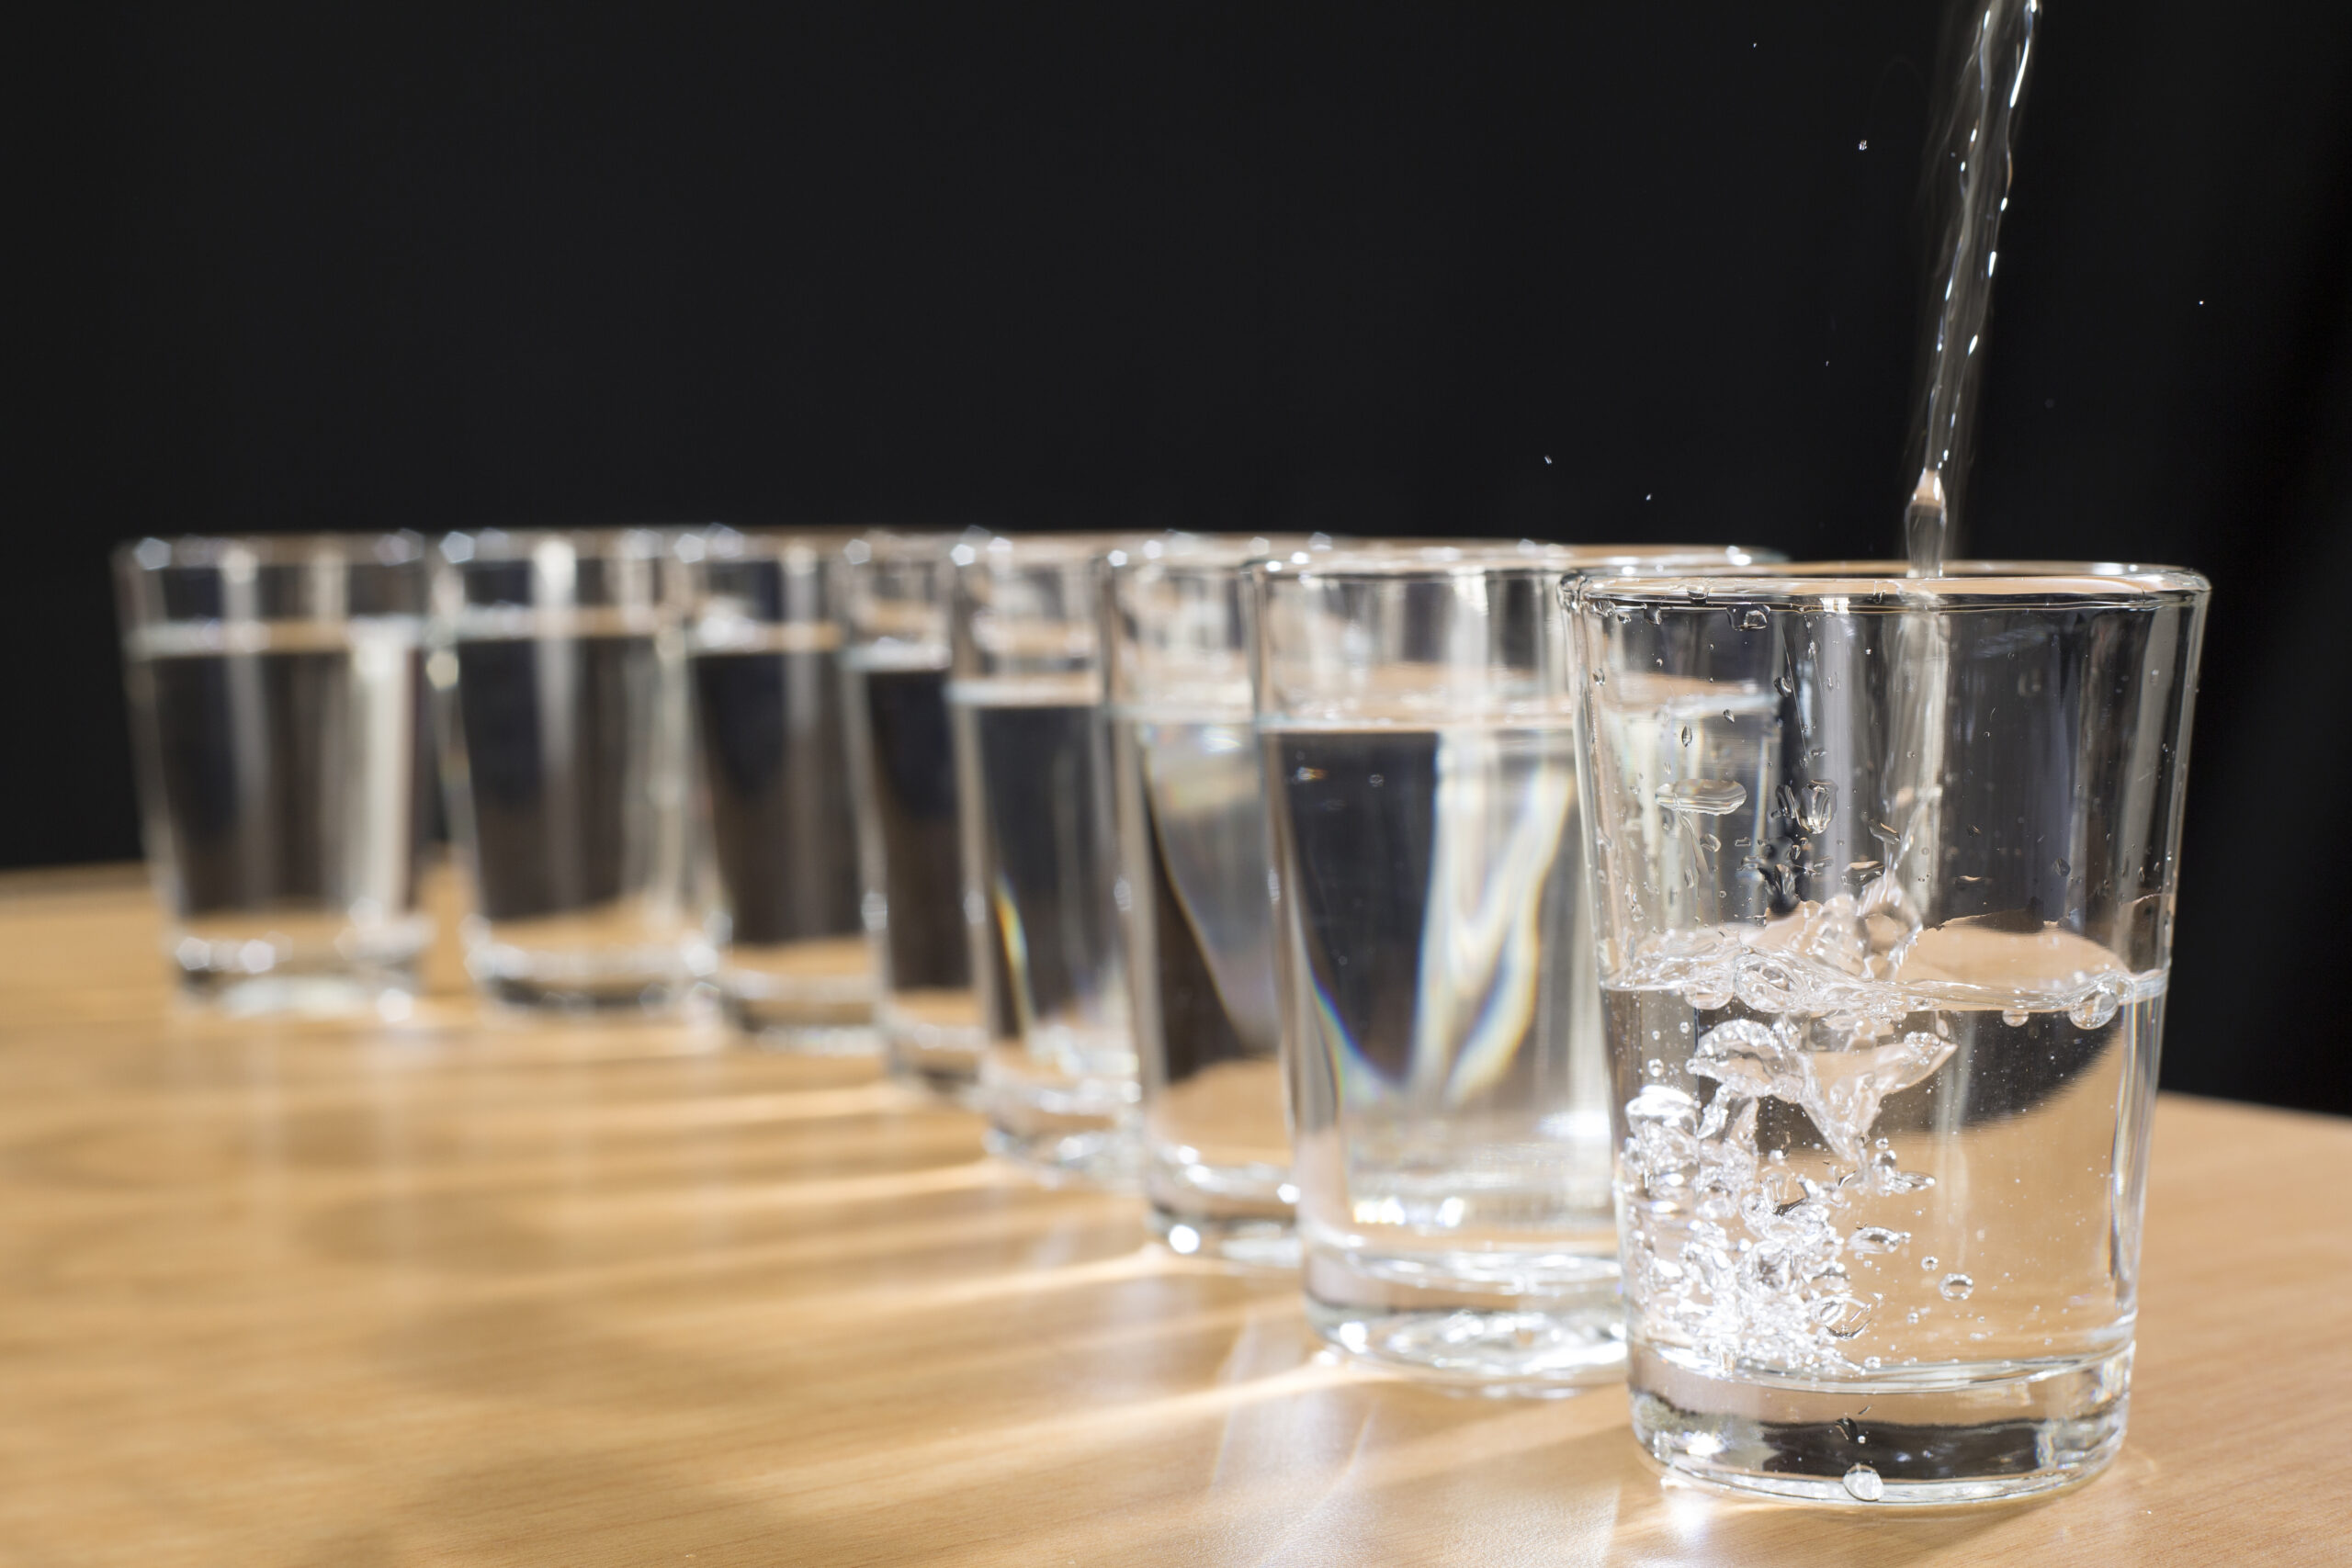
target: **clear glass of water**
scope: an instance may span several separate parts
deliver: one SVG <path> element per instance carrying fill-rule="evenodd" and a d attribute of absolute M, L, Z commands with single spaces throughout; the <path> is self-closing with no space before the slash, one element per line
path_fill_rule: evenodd
<path fill-rule="evenodd" d="M 463 929 L 468 968 L 489 995 L 512 1004 L 568 1010 L 669 1010 L 713 964 L 689 892 L 687 765 L 689 716 L 682 617 L 683 575 L 663 533 L 636 530 L 488 532 L 447 536 L 440 545 L 431 674 L 438 696 L 451 825 L 475 897 Z"/>
<path fill-rule="evenodd" d="M 417 905 L 430 837 L 433 756 L 423 672 L 427 581 L 422 541 L 411 535 L 144 539 L 118 549 L 114 561 L 146 852 L 164 916 L 164 953 L 187 987 L 234 1011 L 376 1010 L 392 1017 L 405 1011 L 432 926 Z"/>
<path fill-rule="evenodd" d="M 876 531 L 845 546 L 840 615 L 846 641 L 842 661 L 845 717 L 863 889 L 862 910 L 878 987 L 875 1012 L 888 1067 L 897 1079 L 959 1100 L 973 1098 L 986 1040 L 964 907 L 964 851 L 946 696 L 950 667 L 949 607 L 956 570 L 951 554 L 958 543 L 985 544 L 987 536 Z"/>
<path fill-rule="evenodd" d="M 1119 904 L 1130 895 L 1119 877 L 1098 626 L 1096 566 L 1109 551 L 1140 540 L 1101 535 L 1034 535 L 956 546 L 947 699 L 963 826 L 965 910 L 987 1038 L 980 1086 L 990 1149 L 1045 1179 L 1126 1184 L 1136 1174 L 1138 1087 Z"/>
<path fill-rule="evenodd" d="M 2148 1133 L 2168 962 L 2191 705 L 2208 585 L 2190 572 L 2129 566 L 1961 562 L 1928 579 L 1873 562 L 1672 580 L 1587 579 L 1572 603 L 1589 712 L 1588 769 L 1610 1068 L 1608 1098 L 1627 1302 L 1634 1428 L 1651 1454 L 1676 1472 L 1753 1493 L 1849 1505 L 1940 1504 L 2035 1494 L 2083 1479 L 2110 1460 L 2124 1434 Z"/>
<path fill-rule="evenodd" d="M 718 528 L 676 540 L 688 581 L 687 664 L 694 712 L 699 889 L 707 902 L 706 929 L 718 953 L 717 981 L 723 1009 L 732 1021 L 765 1044 L 832 1055 L 875 1051 L 873 964 L 863 928 L 842 677 L 842 631 L 836 617 L 847 530 L 741 531 Z"/>
<path fill-rule="evenodd" d="M 1292 1158 L 1279 1055 L 1281 1037 L 1264 805 L 1250 685 L 1247 564 L 1273 553 L 1304 563 L 1329 540 L 1195 537 L 1150 542 L 1110 557 L 1104 592 L 1104 656 L 1144 1131 L 1144 1184 L 1154 1230 L 1176 1250 L 1263 1265 L 1295 1266 Z"/>
<path fill-rule="evenodd" d="M 1563 574 L 1623 553 L 1469 542 L 1450 546 L 1371 546 L 1254 566 L 1254 696 L 1272 850 L 1305 1291 L 1309 1319 L 1329 1340 L 1363 1360 L 1491 1391 L 1544 1393 L 1616 1376 L 1623 1362 L 1604 1066 L 1580 825 L 1575 739 L 1577 705 L 1558 587 Z M 1747 551 L 1693 552 L 1710 565 L 1748 559 Z"/>

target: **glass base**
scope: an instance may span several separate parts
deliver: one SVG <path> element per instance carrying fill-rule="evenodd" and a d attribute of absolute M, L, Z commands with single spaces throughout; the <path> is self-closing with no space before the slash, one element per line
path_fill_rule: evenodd
<path fill-rule="evenodd" d="M 1306 1302 L 1308 1322 L 1325 1340 L 1359 1361 L 1430 1382 L 1498 1397 L 1562 1397 L 1621 1380 L 1625 1366 L 1621 1318 L 1613 1307 L 1568 1312 L 1518 1310 L 1401 1311 L 1383 1314 L 1331 1306 L 1310 1298 Z"/>
<path fill-rule="evenodd" d="M 281 1014 L 306 1017 L 370 1016 L 392 1021 L 410 1016 L 419 987 L 413 968 L 387 966 L 328 971 L 246 974 L 212 970 L 182 970 L 179 975 L 186 993 L 229 1016 L 242 1018 Z"/>
<path fill-rule="evenodd" d="M 515 1008 L 568 1013 L 668 1015 L 680 1011 L 697 987 L 696 976 L 708 972 L 708 952 L 702 950 L 698 965 L 685 946 L 635 945 L 571 949 L 526 946 L 493 939 L 470 942 L 466 956 L 467 969 L 481 990 L 497 1002 Z"/>
<path fill-rule="evenodd" d="M 1938 1506 L 2031 1496 L 2077 1484 L 2111 1461 L 2124 1437 L 2132 1350 L 2093 1359 L 1956 1369 L 1917 1369 L 1837 1382 L 1718 1379 L 1685 1366 L 1647 1347 L 1635 1347 L 1630 1360 L 1634 1433 L 1653 1458 L 1677 1475 L 1744 1494 L 1846 1506 Z"/>
<path fill-rule="evenodd" d="M 989 1123 L 986 1137 L 988 1149 L 1047 1184 L 1080 1184 L 1119 1190 L 1137 1190 L 1141 1185 L 1143 1153 L 1138 1108 L 1139 1089 L 1134 1078 L 1072 1075 L 1052 1069 L 1017 1047 L 997 1047 L 983 1055 L 978 1093 Z"/>
<path fill-rule="evenodd" d="M 1614 1258 L 1546 1256 L 1537 1276 L 1514 1281 L 1500 1278 L 1510 1256 L 1486 1252 L 1379 1257 L 1317 1243 L 1305 1249 L 1306 1314 L 1320 1337 L 1355 1359 L 1425 1380 L 1495 1395 L 1559 1396 L 1620 1380 L 1625 1369 L 1623 1317 Z"/>
<path fill-rule="evenodd" d="M 873 989 L 864 942 L 842 938 L 729 951 L 723 955 L 716 982 L 726 1019 L 763 1048 L 826 1055 L 873 1055 L 880 1051 L 880 1039 L 873 1025 Z"/>
<path fill-rule="evenodd" d="M 189 918 L 171 928 L 165 947 L 184 993 L 230 1016 L 246 1017 L 282 1014 L 325 1017 L 369 1015 L 392 1021 L 407 1016 L 419 991 L 418 964 L 433 935 L 433 922 L 420 915 L 355 926 L 340 912 L 291 908 L 224 912 Z"/>
<path fill-rule="evenodd" d="M 681 1011 L 691 986 L 676 977 L 618 976 L 594 981 L 544 980 L 529 976 L 494 975 L 480 981 L 485 994 L 500 1004 L 519 1009 L 576 1014 L 665 1016 Z"/>
<path fill-rule="evenodd" d="M 1131 1191 L 1139 1189 L 1140 1146 L 1132 1126 L 1068 1131 L 1046 1130 L 1022 1134 L 992 1122 L 983 1136 L 987 1152 L 1019 1168 L 1023 1173 L 1047 1186 L 1082 1186 L 1110 1190 Z"/>
<path fill-rule="evenodd" d="M 967 1108 L 978 1108 L 978 1069 L 985 1044 L 985 1033 L 976 1025 L 946 1025 L 911 1021 L 888 998 L 879 1012 L 882 1049 L 887 1070 L 895 1080 Z"/>
<path fill-rule="evenodd" d="M 1213 1164 L 1207 1152 L 1151 1138 L 1143 1179 L 1153 1233 L 1180 1255 L 1209 1257 L 1242 1266 L 1296 1269 L 1302 1258 L 1295 1223 L 1295 1192 L 1287 1165 L 1271 1158 Z"/>
<path fill-rule="evenodd" d="M 842 1017 L 837 1010 L 807 1010 L 772 997 L 745 996 L 721 983 L 720 1010 L 728 1021 L 759 1048 L 822 1055 L 873 1056 L 882 1049 L 879 1035 L 871 1023 L 859 1017 Z"/>
<path fill-rule="evenodd" d="M 1295 1225 L 1288 1217 L 1215 1215 L 1166 1208 L 1155 1201 L 1148 1209 L 1148 1219 L 1153 1235 L 1172 1251 L 1182 1256 L 1209 1258 L 1243 1268 L 1295 1270 L 1300 1265 L 1301 1248 Z"/>
<path fill-rule="evenodd" d="M 879 1034 L 869 1026 L 750 1021 L 729 1007 L 726 1014 L 737 1029 L 749 1035 L 749 1043 L 756 1048 L 787 1053 L 839 1056 L 877 1056 L 881 1048 Z"/>

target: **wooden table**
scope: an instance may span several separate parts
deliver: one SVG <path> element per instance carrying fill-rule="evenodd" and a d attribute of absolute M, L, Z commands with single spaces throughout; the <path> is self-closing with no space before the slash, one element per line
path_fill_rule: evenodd
<path fill-rule="evenodd" d="M 2158 1111 L 2132 1435 L 2105 1478 L 2046 1502 L 1934 1516 L 1827 1515 L 1666 1486 L 1633 1445 L 1616 1391 L 1548 1403 L 1466 1398 L 1356 1371 L 1317 1351 L 1286 1279 L 1235 1277 L 1148 1247 L 1133 1200 L 1039 1190 L 983 1159 L 975 1119 L 901 1094 L 865 1066 L 748 1052 L 709 1030 L 521 1023 L 485 1017 L 451 984 L 399 1025 L 228 1021 L 179 1007 L 164 987 L 144 887 L 113 870 L 0 879 L 0 1562 L 277 1565 L 954 1563 L 1047 1564 L 2057 1563 L 2352 1562 L 2352 1123 L 2171 1098 Z"/>

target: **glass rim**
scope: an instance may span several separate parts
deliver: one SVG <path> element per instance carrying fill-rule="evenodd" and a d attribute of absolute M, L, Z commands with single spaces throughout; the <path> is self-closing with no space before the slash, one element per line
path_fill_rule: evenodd
<path fill-rule="evenodd" d="M 1105 557 L 1106 570 L 1122 583 L 1153 572 L 1204 576 L 1238 574 L 1257 561 L 1306 557 L 1318 558 L 1344 547 L 1322 533 L 1250 533 L 1182 534 L 1149 539 L 1133 554 L 1119 548 Z"/>
<path fill-rule="evenodd" d="M 577 554 L 593 558 L 629 558 L 652 560 L 673 557 L 678 540 L 689 535 L 702 535 L 706 525 L 643 525 L 573 528 L 555 527 L 490 527 L 445 533 L 435 543 L 435 553 L 447 564 L 460 567 L 477 563 L 496 564 L 527 560 L 537 547 L 557 542 L 571 545 Z"/>
<path fill-rule="evenodd" d="M 959 527 L 919 528 L 872 526 L 854 532 L 842 546 L 842 558 L 853 567 L 874 565 L 890 566 L 952 565 L 955 550 L 960 546 L 983 547 L 993 534 L 978 525 Z"/>
<path fill-rule="evenodd" d="M 145 536 L 119 542 L 109 553 L 118 570 L 141 571 L 219 567 L 233 555 L 248 556 L 258 565 L 310 564 L 331 558 L 351 566 L 396 567 L 423 563 L 430 544 L 424 536 L 409 530 L 373 529 L 271 534 L 200 534 Z"/>
<path fill-rule="evenodd" d="M 949 550 L 949 558 L 959 568 L 1011 569 L 1086 566 L 1114 551 L 1140 546 L 1145 541 L 1167 539 L 1172 536 L 1154 531 L 1069 531 L 1006 532 L 975 531 L 976 536 L 957 541 Z"/>
<path fill-rule="evenodd" d="M 683 531 L 670 540 L 674 557 L 687 565 L 776 563 L 795 570 L 845 558 L 847 547 L 870 536 L 873 530 L 851 525 L 788 525 L 741 527 L 718 523 L 699 530 Z"/>
<path fill-rule="evenodd" d="M 1691 607 L 1749 604 L 1836 604 L 1838 611 L 1911 612 L 1981 608 L 2003 603 L 2028 605 L 2143 604 L 2194 602 L 2211 594 L 2211 582 L 2201 574 L 2178 567 L 2110 561 L 1984 558 L 1950 561 L 1936 577 L 1910 577 L 1900 560 L 1813 561 L 1764 564 L 1716 572 L 1662 575 L 1587 574 L 1568 585 L 1577 602 Z"/>
<path fill-rule="evenodd" d="M 1767 566 L 1780 559 L 1779 552 L 1761 546 L 1669 544 L 1664 545 L 1574 544 L 1521 539 L 1395 539 L 1339 546 L 1288 572 L 1288 562 L 1268 560 L 1252 563 L 1252 572 L 1272 581 L 1303 581 L 1311 577 L 1368 580 L 1521 574 L 1539 577 L 1566 572 L 1581 576 L 1615 567 L 1645 569 L 1645 573 L 1686 566 L 1699 572 Z"/>

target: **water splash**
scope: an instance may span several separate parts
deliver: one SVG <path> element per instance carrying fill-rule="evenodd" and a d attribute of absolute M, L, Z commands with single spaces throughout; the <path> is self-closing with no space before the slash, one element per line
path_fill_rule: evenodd
<path fill-rule="evenodd" d="M 1918 476 L 1905 513 L 1905 533 L 1911 576 L 1939 576 L 1944 559 L 1957 553 L 1984 328 L 1997 254 L 1997 233 L 2011 181 L 2011 144 L 2039 15 L 2039 0 L 1968 0 L 1957 12 L 1943 79 L 1951 97 L 1940 107 L 1939 138 L 1932 144 L 1928 190 L 1940 216 L 1938 256 L 1917 441 Z"/>

